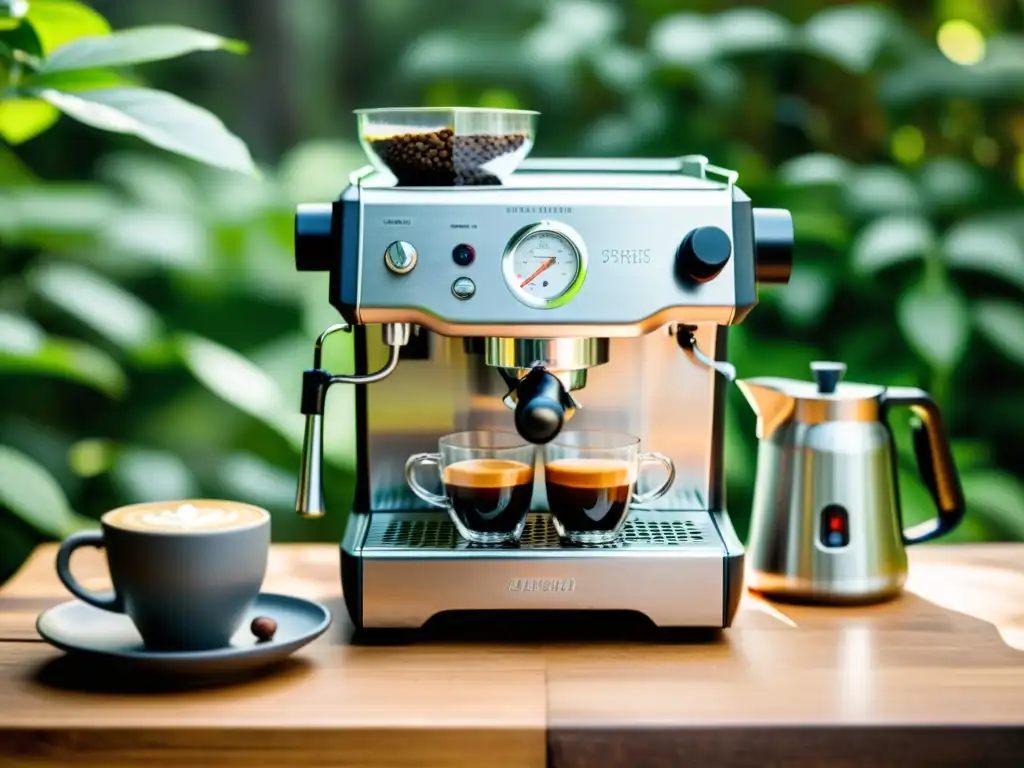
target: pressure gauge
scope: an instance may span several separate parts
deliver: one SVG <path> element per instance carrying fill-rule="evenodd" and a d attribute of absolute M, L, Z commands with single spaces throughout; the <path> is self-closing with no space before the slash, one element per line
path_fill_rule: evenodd
<path fill-rule="evenodd" d="M 502 267 L 505 281 L 514 296 L 528 306 L 545 309 L 557 307 L 569 302 L 582 286 L 587 271 L 587 255 L 582 239 L 574 229 L 558 222 L 544 221 L 522 228 L 512 237 L 504 253 Z"/>

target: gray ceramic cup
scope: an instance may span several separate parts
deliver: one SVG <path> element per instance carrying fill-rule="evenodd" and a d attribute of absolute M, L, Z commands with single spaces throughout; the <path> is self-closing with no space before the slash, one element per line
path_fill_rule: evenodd
<path fill-rule="evenodd" d="M 148 649 L 156 651 L 202 651 L 226 647 L 259 594 L 265 576 L 270 542 L 270 514 L 262 508 L 236 502 L 213 500 L 187 500 L 138 504 L 112 510 L 101 517 L 102 531 L 84 531 L 70 536 L 60 545 L 55 566 L 60 580 L 76 597 L 101 609 L 130 616 Z M 105 548 L 114 592 L 100 594 L 82 586 L 70 572 L 71 553 L 83 546 Z"/>

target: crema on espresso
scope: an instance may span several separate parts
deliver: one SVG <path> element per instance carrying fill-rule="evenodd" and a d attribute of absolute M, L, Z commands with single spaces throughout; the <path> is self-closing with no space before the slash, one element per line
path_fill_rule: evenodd
<path fill-rule="evenodd" d="M 113 510 L 104 515 L 103 520 L 107 525 L 125 530 L 188 534 L 193 533 L 197 534 L 250 527 L 267 519 L 268 513 L 260 508 L 244 504 L 222 501 L 198 501 L 138 504 Z"/>

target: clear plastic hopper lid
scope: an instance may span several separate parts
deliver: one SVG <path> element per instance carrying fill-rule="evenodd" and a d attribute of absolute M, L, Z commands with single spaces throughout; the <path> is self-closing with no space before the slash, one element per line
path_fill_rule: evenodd
<path fill-rule="evenodd" d="M 356 110 L 360 141 L 370 161 L 378 170 L 390 172 L 401 186 L 458 186 L 502 184 L 532 151 L 538 113 L 533 111 L 479 108 L 384 108 Z"/>

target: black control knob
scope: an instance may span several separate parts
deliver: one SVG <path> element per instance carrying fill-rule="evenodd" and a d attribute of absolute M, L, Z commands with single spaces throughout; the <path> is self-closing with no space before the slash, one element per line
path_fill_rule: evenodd
<path fill-rule="evenodd" d="M 561 431 L 565 418 L 565 409 L 563 405 L 564 390 L 560 381 L 552 374 L 542 369 L 538 368 L 533 370 L 520 381 L 517 390 L 517 402 L 514 419 L 516 428 L 522 438 L 533 444 L 544 444 L 549 442 Z"/>
<path fill-rule="evenodd" d="M 792 217 L 789 211 L 782 209 L 754 208 L 753 213 L 753 225 L 755 250 L 756 280 L 761 283 L 776 284 L 788 284 L 793 265 L 794 229 Z"/>
<path fill-rule="evenodd" d="M 688 233 L 679 248 L 676 261 L 676 268 L 679 278 L 685 281 L 702 283 L 709 281 L 718 275 L 724 268 L 732 253 L 731 240 L 726 232 L 716 226 L 704 226 L 695 229 Z"/>
<path fill-rule="evenodd" d="M 296 209 L 294 243 L 296 270 L 301 271 L 329 271 L 340 259 L 340 232 L 337 237 L 333 231 L 334 223 L 333 206 L 329 204 L 300 204 Z"/>

